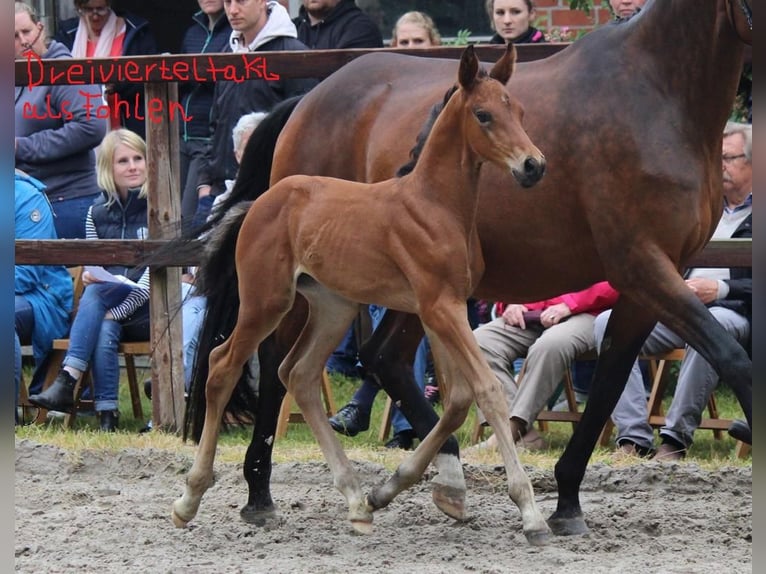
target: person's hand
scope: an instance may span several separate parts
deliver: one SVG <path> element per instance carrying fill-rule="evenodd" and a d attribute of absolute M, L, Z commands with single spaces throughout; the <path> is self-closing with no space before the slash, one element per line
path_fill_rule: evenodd
<path fill-rule="evenodd" d="M 694 278 L 686 280 L 686 284 L 699 299 L 703 303 L 707 305 L 718 298 L 718 281 L 714 279 L 702 278 Z"/>
<path fill-rule="evenodd" d="M 194 285 L 195 281 L 195 277 L 193 274 L 189 273 L 183 273 L 181 277 L 181 281 L 184 283 L 191 284 L 189 285 Z"/>
<path fill-rule="evenodd" d="M 520 304 L 513 304 L 507 306 L 503 312 L 502 317 L 504 319 L 505 323 L 511 326 L 516 326 L 522 329 L 526 328 L 525 322 L 522 314 L 529 309 L 524 305 Z"/>
<path fill-rule="evenodd" d="M 541 314 L 540 320 L 543 327 L 548 328 L 563 321 L 572 314 L 570 308 L 564 303 L 559 303 L 545 309 Z"/>
<path fill-rule="evenodd" d="M 105 314 L 104 319 L 107 320 L 113 320 L 114 318 L 113 313 L 112 315 L 111 311 L 107 311 Z"/>
<path fill-rule="evenodd" d="M 93 283 L 102 283 L 102 281 L 94 277 L 90 272 L 86 271 L 85 270 L 82 274 L 82 281 L 84 286 L 87 286 Z"/>

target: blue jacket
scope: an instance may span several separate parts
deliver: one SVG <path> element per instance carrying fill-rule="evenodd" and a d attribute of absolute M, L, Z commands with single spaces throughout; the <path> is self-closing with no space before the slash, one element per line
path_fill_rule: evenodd
<path fill-rule="evenodd" d="M 102 103 L 100 86 L 86 86 L 68 85 L 42 86 L 31 87 L 25 86 L 15 86 L 15 127 L 16 143 L 15 166 L 44 183 L 46 187 L 45 192 L 52 201 L 64 200 L 96 195 L 98 188 L 96 177 L 94 148 L 100 144 L 107 130 L 107 121 L 95 118 L 95 111 L 88 112 L 87 105 L 91 105 L 93 110 Z M 69 50 L 60 43 L 53 41 L 44 55 L 44 59 L 72 58 Z M 82 92 L 90 94 L 90 100 Z"/>
<path fill-rule="evenodd" d="M 355 4 L 355 0 L 341 0 L 330 12 L 326 18 L 312 26 L 307 12 L 304 6 L 300 8 L 299 15 L 294 21 L 298 34 L 298 38 L 311 49 L 375 48 L 383 47 L 382 33 L 373 20 Z"/>
<path fill-rule="evenodd" d="M 155 39 L 146 20 L 133 14 L 116 11 L 117 15 L 125 20 L 126 31 L 123 45 L 122 56 L 149 55 L 156 54 L 158 51 Z M 138 83 L 115 83 L 114 88 L 120 99 L 128 102 L 131 111 L 129 115 L 121 108 L 121 125 L 137 133 L 145 139 L 145 120 L 138 120 L 133 117 L 132 109 L 137 96 L 142 116 L 145 104 L 143 85 Z M 76 17 L 62 21 L 55 39 L 65 45 L 72 50 L 80 18 Z"/>
<path fill-rule="evenodd" d="M 185 141 L 195 140 L 210 141 L 210 117 L 214 96 L 215 82 L 190 82 L 179 85 L 179 100 L 183 106 L 186 116 L 191 121 L 181 122 L 181 138 Z M 225 13 L 220 16 L 211 31 L 208 26 L 208 17 L 204 12 L 200 11 L 192 16 L 194 24 L 186 30 L 181 47 L 181 53 L 193 54 L 214 53 L 223 53 L 229 50 L 229 38 L 232 30 Z"/>
<path fill-rule="evenodd" d="M 39 364 L 50 349 L 53 339 L 65 337 L 68 332 L 73 301 L 73 287 L 71 275 L 63 265 L 15 265 L 15 295 L 24 296 L 32 307 L 35 321 L 32 344 L 35 361 Z M 20 239 L 57 239 L 51 207 L 44 192 L 45 187 L 40 181 L 17 170 L 15 176 L 15 238 Z"/>

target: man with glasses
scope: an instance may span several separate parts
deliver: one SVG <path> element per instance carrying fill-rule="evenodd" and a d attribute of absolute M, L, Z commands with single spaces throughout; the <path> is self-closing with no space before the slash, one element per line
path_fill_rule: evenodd
<path fill-rule="evenodd" d="M 290 97 L 306 93 L 316 84 L 317 80 L 280 78 L 276 80 L 256 79 L 241 82 L 227 81 L 218 82 L 215 88 L 211 117 L 211 136 L 197 181 L 198 205 L 193 224 L 204 223 L 216 196 L 224 192 L 226 179 L 235 179 L 237 171 L 231 134 L 236 121 L 241 117 L 252 112 L 269 112 L 274 105 Z M 306 50 L 307 46 L 297 39 L 297 31 L 286 9 L 279 3 L 273 0 L 224 0 L 224 9 L 232 29 L 226 52 L 241 53 L 298 50 Z"/>
<path fill-rule="evenodd" d="M 641 354 L 655 354 L 686 347 L 685 357 L 682 362 L 672 403 L 667 413 L 665 425 L 660 430 L 661 443 L 654 458 L 663 461 L 674 461 L 682 459 L 691 445 L 694 432 L 699 425 L 703 411 L 719 380 L 717 373 L 702 356 L 666 327 L 659 322 L 643 344 Z M 723 186 L 723 213 L 712 239 L 739 238 L 752 238 L 752 125 L 729 122 L 724 130 L 722 150 Z M 708 308 L 718 322 L 742 344 L 752 357 L 751 339 L 752 301 L 752 268 L 694 268 L 686 271 L 685 276 L 687 285 Z M 648 424 L 648 407 L 641 375 L 635 362 L 624 391 L 612 415 L 612 419 L 617 427 L 617 442 L 623 453 L 647 457 L 654 452 L 652 427 Z M 601 347 L 609 312 L 597 316 L 594 328 L 597 342 L 597 349 Z M 746 423 L 738 422 L 729 430 L 732 435 L 749 443 L 751 433 Z"/>

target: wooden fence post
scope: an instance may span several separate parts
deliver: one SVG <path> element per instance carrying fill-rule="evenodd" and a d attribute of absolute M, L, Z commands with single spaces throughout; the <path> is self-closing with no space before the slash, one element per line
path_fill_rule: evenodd
<path fill-rule="evenodd" d="M 151 285 L 150 308 L 152 354 L 152 418 L 154 427 L 173 432 L 182 431 L 185 406 L 181 311 L 180 268 L 176 267 L 151 268 Z M 171 119 L 166 112 L 152 118 L 147 111 L 146 126 L 147 137 L 149 234 L 151 239 L 172 239 L 178 235 L 180 228 L 179 128 L 177 119 Z M 167 112 L 170 102 L 177 102 L 177 83 L 150 82 L 145 84 L 145 98 L 148 106 L 159 106 Z"/>

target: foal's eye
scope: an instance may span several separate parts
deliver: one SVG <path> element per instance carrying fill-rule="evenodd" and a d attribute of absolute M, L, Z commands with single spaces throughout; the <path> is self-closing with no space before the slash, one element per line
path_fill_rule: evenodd
<path fill-rule="evenodd" d="M 489 124 L 492 120 L 492 113 L 482 110 L 477 110 L 473 112 L 480 124 L 484 125 Z"/>

